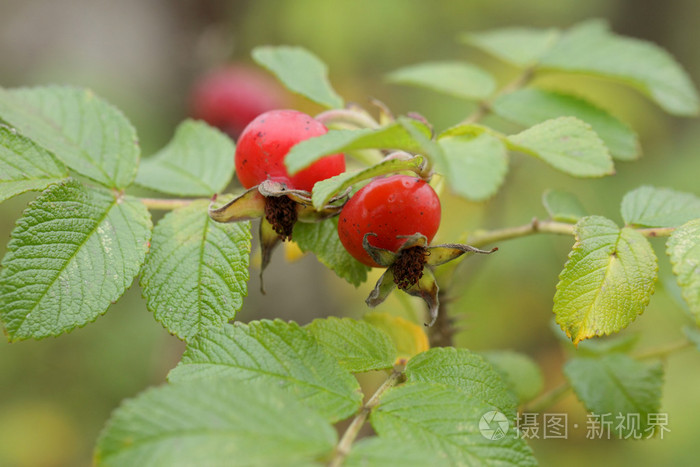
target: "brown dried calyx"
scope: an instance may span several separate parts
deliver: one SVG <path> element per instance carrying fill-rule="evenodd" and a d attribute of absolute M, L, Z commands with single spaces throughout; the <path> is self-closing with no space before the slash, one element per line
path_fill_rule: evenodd
<path fill-rule="evenodd" d="M 293 228 L 297 220 L 297 203 L 288 196 L 280 196 L 266 197 L 264 211 L 266 220 L 270 223 L 274 231 L 284 240 L 291 239 Z"/>
<path fill-rule="evenodd" d="M 414 246 L 401 251 L 393 266 L 394 281 L 399 289 L 405 290 L 416 284 L 423 275 L 423 269 L 426 263 L 426 256 L 429 254 L 427 248 L 420 246 Z"/>

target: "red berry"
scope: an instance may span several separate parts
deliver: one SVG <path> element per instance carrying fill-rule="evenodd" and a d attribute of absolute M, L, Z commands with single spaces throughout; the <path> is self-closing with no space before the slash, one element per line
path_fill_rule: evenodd
<path fill-rule="evenodd" d="M 243 131 L 237 143 L 235 158 L 236 173 L 242 185 L 246 188 L 251 188 L 268 179 L 284 183 L 290 188 L 311 191 L 315 183 L 339 174 L 345 171 L 345 163 L 343 154 L 325 156 L 293 176 L 289 175 L 284 164 L 284 159 L 291 147 L 303 140 L 325 134 L 328 130 L 322 123 L 303 113 L 293 110 L 274 110 L 263 114 L 254 119 Z"/>
<path fill-rule="evenodd" d="M 441 215 L 440 201 L 434 190 L 423 180 L 415 177 L 403 175 L 395 175 L 389 177 L 375 179 L 358 191 L 344 206 L 339 216 L 338 231 L 340 240 L 349 253 L 359 261 L 371 267 L 378 267 L 362 246 L 364 235 L 371 232 L 377 235 L 368 237 L 369 243 L 373 246 L 396 252 L 407 239 L 398 237 L 422 233 L 431 242 L 438 229 Z"/>
<path fill-rule="evenodd" d="M 191 95 L 191 113 L 194 118 L 201 119 L 227 133 L 232 137 L 236 138 L 247 124 L 259 115 L 267 111 L 284 107 L 287 99 L 279 84 L 269 75 L 261 70 L 244 65 L 229 65 L 210 71 L 197 80 L 193 87 Z"/>

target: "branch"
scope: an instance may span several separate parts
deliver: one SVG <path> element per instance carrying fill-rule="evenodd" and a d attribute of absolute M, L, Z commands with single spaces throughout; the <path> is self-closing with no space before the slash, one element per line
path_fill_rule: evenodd
<path fill-rule="evenodd" d="M 155 210 L 173 210 L 182 207 L 186 206 L 197 200 L 195 199 L 169 199 L 147 198 L 138 198 L 142 203 L 146 205 L 147 208 Z"/>
<path fill-rule="evenodd" d="M 553 405 L 567 395 L 572 388 L 569 383 L 566 381 L 542 394 L 523 407 L 522 412 L 542 412 Z"/>
<path fill-rule="evenodd" d="M 686 338 L 681 340 L 646 350 L 633 355 L 633 358 L 640 360 L 656 358 L 664 358 L 673 353 L 690 347 L 694 344 Z"/>
<path fill-rule="evenodd" d="M 522 237 L 541 232 L 569 235 L 574 235 L 574 224 L 559 222 L 548 220 L 541 221 L 535 218 L 531 222 L 521 226 L 511 227 L 489 231 L 481 231 L 468 238 L 465 243 L 475 247 L 479 247 L 494 243 L 499 241 Z"/>
<path fill-rule="evenodd" d="M 481 247 L 504 240 L 522 237 L 538 233 L 549 233 L 565 235 L 574 235 L 574 224 L 549 220 L 539 220 L 533 217 L 533 220 L 528 224 L 489 231 L 479 231 L 467 239 L 466 243 L 475 247 Z M 665 227 L 661 228 L 649 228 L 635 229 L 644 236 L 652 238 L 657 237 L 666 237 L 671 235 L 675 228 L 671 227 Z"/>
<path fill-rule="evenodd" d="M 352 445 L 359 433 L 359 432 L 373 408 L 377 406 L 381 395 L 396 384 L 403 375 L 403 367 L 395 368 L 388 378 L 361 408 L 344 433 L 336 448 L 334 457 L 328 466 L 333 467 L 340 467 L 346 457 L 349 453 Z"/>
<path fill-rule="evenodd" d="M 476 123 L 492 112 L 492 104 L 498 97 L 518 90 L 526 86 L 533 78 L 535 71 L 533 67 L 522 70 L 524 71 L 512 81 L 506 85 L 489 99 L 482 100 L 478 104 L 478 108 L 473 113 L 463 120 L 460 124 L 472 124 Z"/>

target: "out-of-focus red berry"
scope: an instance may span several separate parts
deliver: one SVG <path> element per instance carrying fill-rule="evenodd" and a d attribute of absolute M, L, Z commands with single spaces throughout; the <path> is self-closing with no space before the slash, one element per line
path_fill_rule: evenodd
<path fill-rule="evenodd" d="M 191 96 L 191 114 L 194 118 L 203 120 L 209 124 L 218 128 L 236 139 L 246 125 L 259 115 L 267 111 L 285 107 L 287 102 L 286 95 L 277 81 L 264 71 L 247 65 L 239 64 L 233 64 L 214 69 L 200 77 L 193 86 Z"/>

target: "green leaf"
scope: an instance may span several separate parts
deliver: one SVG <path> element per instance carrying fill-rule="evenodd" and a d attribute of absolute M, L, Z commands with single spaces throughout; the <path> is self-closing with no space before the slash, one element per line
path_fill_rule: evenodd
<path fill-rule="evenodd" d="M 626 125 L 606 111 L 581 98 L 559 92 L 527 88 L 499 96 L 492 104 L 492 108 L 495 113 L 502 117 L 524 126 L 531 126 L 553 118 L 565 116 L 575 117 L 589 124 L 609 149 L 612 157 L 621 160 L 633 160 L 639 157 L 640 151 L 639 142 L 636 133 Z"/>
<path fill-rule="evenodd" d="M 471 100 L 477 100 L 486 98 L 492 94 L 496 87 L 496 82 L 490 74 L 478 67 L 464 62 L 450 61 L 452 62 L 430 62 L 404 67 L 387 74 L 387 80 L 393 83 L 417 86 L 430 89 L 450 95 Z"/>
<path fill-rule="evenodd" d="M 673 266 L 673 270 L 682 295 L 689 308 L 690 313 L 695 317 L 697 323 L 700 324 L 700 219 L 695 219 L 681 226 L 673 232 L 667 243 L 667 253 Z"/>
<path fill-rule="evenodd" d="M 94 320 L 122 295 L 140 269 L 147 251 L 152 227 L 148 211 L 141 202 L 128 198 L 115 198 L 114 194 L 103 190 L 89 189 L 73 179 L 61 184 L 52 186 L 31 203 L 17 223 L 0 271 L 0 311 L 11 341 L 54 336 L 71 330 Z"/>
<path fill-rule="evenodd" d="M 506 137 L 510 148 L 539 158 L 556 168 L 568 174 L 579 177 L 597 177 L 614 173 L 613 163 L 609 151 L 589 125 L 574 117 L 559 117 L 538 124 L 518 134 Z"/>
<path fill-rule="evenodd" d="M 52 153 L 74 171 L 108 187 L 121 189 L 130 185 L 135 178 L 140 152 L 136 131 L 124 115 L 117 109 L 96 96 L 89 90 L 55 86 L 17 89 L 10 91 L 0 88 L 0 118 L 14 127 L 25 136 Z"/>
<path fill-rule="evenodd" d="M 623 198 L 621 206 L 621 214 L 626 224 L 631 226 L 650 227 L 674 227 L 679 226 L 693 219 L 700 218 L 700 198 L 692 194 L 680 192 L 666 188 L 658 188 L 647 186 L 642 186 L 626 194 Z"/>
<path fill-rule="evenodd" d="M 422 148 L 422 144 L 414 139 L 399 122 L 394 122 L 386 126 L 376 129 L 346 130 L 332 130 L 321 136 L 305 140 L 292 147 L 285 159 L 285 163 L 291 175 L 309 166 L 324 155 L 340 153 L 360 149 L 396 149 L 411 152 L 419 152 Z M 410 120 L 414 127 L 428 138 L 431 134 L 430 129 L 424 124 L 414 120 Z"/>
<path fill-rule="evenodd" d="M 364 438 L 353 444 L 352 448 L 343 465 L 347 467 L 384 467 L 392 465 L 404 467 L 447 467 L 451 466 L 447 459 L 435 457 L 433 452 L 425 450 L 422 447 L 407 443 L 402 440 L 386 439 L 376 437 Z"/>
<path fill-rule="evenodd" d="M 554 311 L 557 322 L 575 344 L 585 339 L 617 332 L 624 328 L 643 312 L 654 290 L 657 268 L 656 257 L 648 241 L 638 231 L 628 228 L 620 229 L 610 220 L 600 216 L 590 216 L 582 219 L 575 226 L 576 242 L 560 275 L 554 300 Z"/>
<path fill-rule="evenodd" d="M 313 204 L 316 209 L 320 209 L 324 207 L 334 195 L 341 193 L 348 188 L 362 181 L 378 176 L 406 170 L 410 170 L 418 173 L 422 167 L 424 159 L 420 156 L 411 157 L 409 156 L 405 158 L 395 158 L 386 160 L 367 168 L 350 172 L 345 172 L 339 175 L 318 182 L 314 185 L 312 197 Z"/>
<path fill-rule="evenodd" d="M 196 336 L 188 345 L 180 364 L 170 372 L 168 377 L 171 382 L 195 379 L 206 380 L 202 386 L 208 384 L 212 377 L 229 377 L 240 381 L 257 380 L 267 384 L 288 389 L 306 404 L 324 415 L 329 421 L 334 422 L 350 416 L 360 407 L 362 396 L 357 380 L 337 363 L 310 334 L 295 323 L 263 320 L 245 324 L 237 323 L 219 328 L 212 328 Z"/>
<path fill-rule="evenodd" d="M 438 142 L 443 154 L 442 161 L 438 161 L 438 170 L 446 177 L 450 187 L 455 193 L 470 200 L 477 201 L 486 200 L 495 194 L 504 181 L 508 166 L 508 159 L 506 149 L 502 142 L 497 138 L 489 134 L 483 134 L 473 138 L 461 136 L 440 138 Z"/>
<path fill-rule="evenodd" d="M 148 308 L 159 322 L 170 332 L 187 341 L 207 326 L 220 326 L 234 318 L 247 294 L 249 255 L 251 247 L 250 222 L 224 223 L 214 222 L 207 214 L 208 202 L 198 201 L 167 214 L 155 227 L 151 247 L 141 277 L 141 284 Z"/>
<path fill-rule="evenodd" d="M 153 156 L 142 161 L 135 182 L 144 187 L 164 193 L 179 196 L 201 196 L 208 197 L 223 190 L 233 177 L 235 146 L 230 138 L 216 129 L 200 121 L 186 120 L 178 126 L 173 138 L 167 146 Z"/>
<path fill-rule="evenodd" d="M 568 30 L 551 50 L 541 59 L 540 64 L 542 68 L 595 75 L 615 80 L 631 86 L 648 96 L 668 112 L 676 115 L 689 116 L 698 115 L 698 95 L 688 75 L 669 53 L 655 44 L 637 39 L 619 36 L 611 33 L 604 22 L 593 20 L 584 22 Z"/>
<path fill-rule="evenodd" d="M 525 67 L 536 63 L 557 41 L 560 35 L 560 31 L 553 29 L 542 29 L 516 27 L 512 28 L 505 28 L 475 33 L 467 33 L 460 36 L 461 41 L 478 48 L 507 62 L 518 66 Z"/>
<path fill-rule="evenodd" d="M 423 382 L 418 382 L 395 387 L 388 391 L 381 397 L 379 406 L 371 413 L 370 420 L 373 427 L 381 439 L 400 442 L 416 447 L 451 465 L 512 465 L 516 466 L 537 465 L 530 449 L 522 438 L 517 437 L 511 427 L 500 440 L 493 430 L 488 430 L 489 426 L 488 421 L 483 435 L 480 429 L 480 421 L 497 409 L 460 391 L 438 384 Z"/>
<path fill-rule="evenodd" d="M 323 106 L 330 108 L 342 108 L 345 103 L 332 87 L 328 79 L 328 68 L 318 57 L 302 47 L 284 46 L 260 46 L 253 49 L 252 56 L 255 62 L 272 72 L 288 89 L 305 97 Z"/>
<path fill-rule="evenodd" d="M 55 159 L 53 155 L 13 129 L 0 124 L 0 202 L 25 192 L 44 189 L 50 185 L 58 183 L 69 175 L 64 165 Z"/>
<path fill-rule="evenodd" d="M 294 225 L 293 238 L 303 252 L 312 251 L 320 262 L 332 270 L 341 278 L 356 286 L 366 281 L 369 268 L 358 261 L 348 253 L 341 243 L 337 233 L 337 217 L 314 223 L 305 223 L 299 222 Z"/>
<path fill-rule="evenodd" d="M 644 363 L 622 354 L 612 354 L 597 358 L 573 358 L 564 365 L 564 372 L 578 398 L 582 401 L 587 410 L 598 415 L 608 414 L 607 420 L 612 422 L 611 431 L 622 437 L 647 436 L 654 427 L 648 423 L 647 414 L 659 413 L 661 392 L 663 380 L 663 369 L 660 362 Z M 635 417 L 639 414 L 639 423 L 636 428 L 627 416 Z"/>
<path fill-rule="evenodd" d="M 556 190 L 548 190 L 543 193 L 543 204 L 549 215 L 553 220 L 565 222 L 578 222 L 579 219 L 588 215 L 586 210 L 576 196 L 567 192 Z"/>
<path fill-rule="evenodd" d="M 331 356 L 333 356 L 344 369 L 353 373 L 392 368 L 397 358 L 397 351 L 389 336 L 383 331 L 367 322 L 344 318 L 329 317 L 325 319 L 317 319 L 310 323 L 306 328 Z"/>
<path fill-rule="evenodd" d="M 405 372 L 408 382 L 434 382 L 443 384 L 464 393 L 473 398 L 496 407 L 512 420 L 515 416 L 517 402 L 508 389 L 500 375 L 484 358 L 466 349 L 447 348 L 434 348 L 420 354 L 409 360 Z"/>
<path fill-rule="evenodd" d="M 95 453 L 95 464 L 109 466 L 169 466 L 216 465 L 283 465 L 295 466 L 322 465 L 314 463 L 330 456 L 338 438 L 333 427 L 316 412 L 300 403 L 291 395 L 271 386 L 222 378 L 209 380 L 207 384 L 197 381 L 149 389 L 132 399 L 126 400 L 115 411 L 99 437 Z"/>
<path fill-rule="evenodd" d="M 520 405 L 533 399 L 542 391 L 544 385 L 544 381 L 542 373 L 538 365 L 529 357 L 523 354 L 511 351 L 490 351 L 481 353 L 482 357 L 500 374 L 507 385 L 516 396 Z"/>

